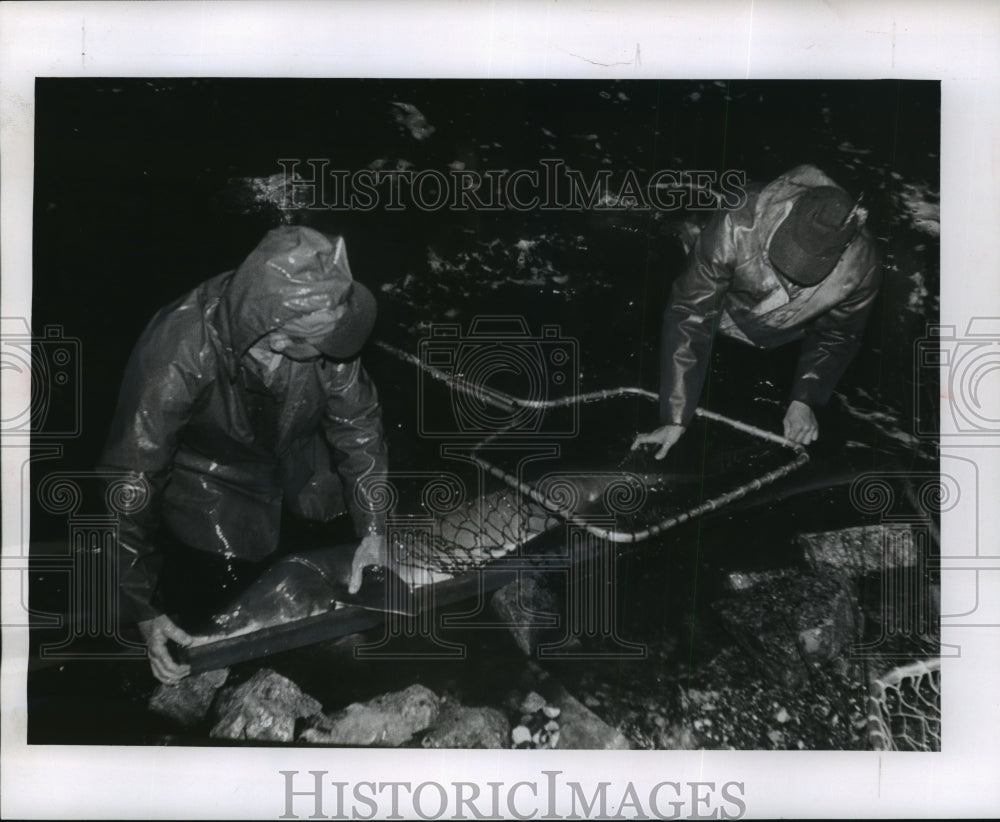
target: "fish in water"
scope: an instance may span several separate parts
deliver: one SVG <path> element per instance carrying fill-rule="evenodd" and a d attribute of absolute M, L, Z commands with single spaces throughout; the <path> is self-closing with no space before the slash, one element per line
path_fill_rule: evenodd
<path fill-rule="evenodd" d="M 449 514 L 437 519 L 433 526 L 410 530 L 398 526 L 393 529 L 390 547 L 391 567 L 406 584 L 414 588 L 444 580 L 508 554 L 527 541 L 557 525 L 561 520 L 536 503 L 523 501 L 515 490 L 505 489 L 468 502 Z M 212 617 L 210 629 L 197 639 L 198 644 L 235 636 L 327 612 L 350 599 L 347 593 L 352 558 L 357 542 L 289 555 L 278 560 L 228 606 Z M 370 587 L 367 578 L 362 591 Z"/>
<path fill-rule="evenodd" d="M 539 536 L 564 524 L 566 515 L 615 512 L 615 490 L 626 497 L 658 491 L 666 487 L 700 482 L 698 475 L 619 473 L 556 475 L 545 476 L 533 486 L 540 498 L 547 501 L 547 505 L 509 488 L 469 501 L 453 512 L 437 520 L 429 539 L 427 531 L 408 537 L 403 529 L 396 529 L 397 543 L 392 546 L 393 555 L 399 565 L 400 575 L 412 585 L 433 583 L 479 567 L 507 555 Z"/>
<path fill-rule="evenodd" d="M 195 644 L 202 644 L 321 614 L 337 607 L 337 593 L 346 591 L 354 543 L 287 556 L 280 559 L 272 565 L 231 603 L 212 617 L 210 629 L 195 638 Z M 344 574 L 345 561 L 346 557 L 346 576 L 333 577 L 333 573 Z"/>
<path fill-rule="evenodd" d="M 464 503 L 451 513 L 437 518 L 429 528 L 425 523 L 411 529 L 395 526 L 390 549 L 392 571 L 411 589 L 448 579 L 503 557 L 565 522 L 554 510 L 508 487 Z M 226 638 L 324 613 L 352 600 L 346 595 L 355 542 L 293 554 L 279 559 L 229 606 L 213 617 L 210 631 L 198 639 L 199 644 Z M 543 479 L 537 486 L 543 498 L 551 500 L 565 514 L 584 514 L 605 504 L 604 498 L 614 483 L 628 482 L 638 492 L 637 483 L 648 489 L 697 481 L 698 476 L 653 474 L 578 474 L 568 478 L 555 475 Z M 362 591 L 384 586 L 366 576 Z"/>

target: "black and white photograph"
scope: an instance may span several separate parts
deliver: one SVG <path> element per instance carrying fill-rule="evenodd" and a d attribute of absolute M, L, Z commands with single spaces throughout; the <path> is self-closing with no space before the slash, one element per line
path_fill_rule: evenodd
<path fill-rule="evenodd" d="M 882 763 L 898 782 L 902 765 L 957 753 L 946 707 L 960 680 L 941 670 L 963 658 L 949 625 L 996 632 L 996 567 L 985 488 L 995 473 L 997 306 L 956 316 L 942 306 L 973 272 L 947 271 L 941 239 L 969 243 L 959 209 L 945 210 L 948 85 L 930 72 L 720 77 L 710 70 L 637 71 L 651 48 L 639 43 L 604 72 L 366 72 L 217 70 L 53 72 L 32 78 L 30 163 L 15 174 L 30 192 L 30 213 L 3 222 L 27 250 L 23 286 L 28 302 L 4 303 L 4 667 L 17 647 L 18 729 L 28 756 L 143 764 L 154 749 L 174 768 L 222 768 L 217 779 L 267 781 L 268 803 L 237 812 L 296 818 L 531 818 L 736 818 L 774 813 L 782 798 L 762 801 L 742 757 L 780 752 L 821 781 L 833 754 L 880 774 L 853 799 L 878 816 L 900 809 L 879 804 Z M 173 814 L 228 813 L 203 807 L 180 788 Z M 940 815 L 946 803 L 927 795 L 909 812 Z M 956 519 L 972 525 L 972 540 L 948 538 Z M 794 794 L 790 812 L 823 814 Z M 694 757 L 718 757 L 701 777 Z"/>

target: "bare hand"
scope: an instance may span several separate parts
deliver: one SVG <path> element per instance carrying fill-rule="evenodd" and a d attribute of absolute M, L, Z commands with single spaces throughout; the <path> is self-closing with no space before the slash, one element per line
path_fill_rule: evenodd
<path fill-rule="evenodd" d="M 151 668 L 157 679 L 166 684 L 175 684 L 190 673 L 190 666 L 176 662 L 168 650 L 167 641 L 172 640 L 182 646 L 188 646 L 193 642 L 193 638 L 178 626 L 166 615 L 161 615 L 137 624 L 146 641 Z"/>
<path fill-rule="evenodd" d="M 814 442 L 818 437 L 818 423 L 812 409 L 806 404 L 799 401 L 791 401 L 783 421 L 784 436 L 793 442 L 804 445 Z"/>
<path fill-rule="evenodd" d="M 685 430 L 685 426 L 668 424 L 656 429 L 652 433 L 638 435 L 632 445 L 630 450 L 635 450 L 642 446 L 652 445 L 658 448 L 654 456 L 658 460 L 662 459 L 668 451 L 679 439 Z"/>
<path fill-rule="evenodd" d="M 387 538 L 383 535 L 370 535 L 362 539 L 355 551 L 352 563 L 350 580 L 348 590 L 349 594 L 356 594 L 360 589 L 362 582 L 364 568 L 371 565 L 382 567 L 386 566 L 388 559 Z"/>

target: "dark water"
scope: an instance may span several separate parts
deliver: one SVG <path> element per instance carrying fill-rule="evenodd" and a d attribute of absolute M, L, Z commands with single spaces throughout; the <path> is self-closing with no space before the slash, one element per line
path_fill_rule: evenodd
<path fill-rule="evenodd" d="M 939 85 L 931 82 L 588 82 L 160 80 L 39 80 L 37 88 L 33 330 L 55 323 L 80 343 L 80 406 L 65 387 L 46 388 L 53 420 L 79 413 L 81 435 L 60 438 L 62 457 L 35 463 L 35 483 L 49 471 L 87 471 L 97 460 L 130 346 L 155 310 L 202 280 L 237 265 L 266 229 L 287 217 L 245 182 L 280 173 L 279 158 L 321 158 L 337 169 L 539 169 L 542 160 L 560 160 L 588 177 L 609 170 L 612 195 L 631 171 L 641 180 L 660 169 L 744 172 L 749 180 L 766 180 L 802 162 L 816 164 L 852 193 L 861 193 L 885 263 L 885 280 L 858 356 L 820 420 L 822 435 L 797 481 L 776 487 L 781 499 L 752 501 L 622 555 L 618 565 L 620 626 L 626 638 L 655 648 L 646 664 L 594 663 L 589 676 L 607 683 L 637 681 L 651 695 L 693 659 L 711 656 L 722 640 L 699 620 L 727 570 L 794 563 L 794 533 L 861 523 L 843 484 L 823 487 L 858 470 L 936 470 L 935 424 L 914 419 L 924 399 L 937 400 L 936 376 L 914 368 L 914 348 L 938 314 Z M 701 210 L 430 210 L 377 208 L 367 211 L 310 210 L 293 218 L 345 235 L 354 275 L 374 288 L 381 303 L 375 337 L 414 352 L 432 323 L 456 323 L 466 334 L 477 315 L 509 315 L 524 318 L 532 345 L 544 325 L 554 325 L 577 359 L 571 387 L 585 391 L 628 385 L 656 389 L 659 322 L 670 281 L 684 257 L 684 243 L 708 215 Z M 33 678 L 32 731 L 51 741 L 71 727 L 77 737 L 155 738 L 167 731 L 143 713 L 137 692 L 150 684 L 139 662 L 123 676 L 114 663 L 41 664 Z M 777 432 L 796 355 L 795 346 L 762 355 L 723 340 L 716 346 L 706 406 Z M 381 391 L 394 469 L 433 470 L 442 465 L 439 437 L 421 437 L 416 372 L 372 348 L 365 360 Z M 444 682 L 496 682 L 495 668 L 520 669 L 517 652 L 491 633 L 473 665 L 412 673 Z M 347 662 L 342 687 L 330 700 L 376 691 L 386 683 L 376 665 L 357 669 Z M 67 517 L 43 510 L 32 498 L 32 540 L 66 540 Z M 32 598 L 58 612 L 67 590 L 59 574 L 44 573 L 34 579 Z M 623 442 L 653 422 L 639 411 L 592 427 L 593 436 L 618 422 Z M 72 703 L 78 700 L 94 707 L 84 721 Z M 626 703 L 625 693 L 611 688 L 609 702 Z M 584 429 L 574 445 L 589 450 Z M 36 630 L 36 644 L 52 634 Z"/>

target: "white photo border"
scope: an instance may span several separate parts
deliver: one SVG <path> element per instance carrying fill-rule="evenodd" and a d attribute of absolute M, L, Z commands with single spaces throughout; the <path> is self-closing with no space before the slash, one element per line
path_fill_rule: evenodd
<path fill-rule="evenodd" d="M 2 95 L 2 154 L 0 208 L 3 316 L 31 317 L 33 121 L 34 79 L 49 76 L 245 77 L 432 77 L 636 79 L 936 79 L 942 81 L 941 323 L 964 330 L 972 317 L 1000 316 L 1000 199 L 996 192 L 1000 162 L 1000 8 L 981 3 L 728 0 L 721 2 L 461 2 L 432 2 L 4 3 L 0 8 L 0 91 Z M 27 630 L 3 630 L 0 815 L 9 818 L 279 818 L 286 808 L 282 770 L 323 770 L 342 781 L 463 779 L 470 782 L 544 780 L 543 771 L 556 770 L 586 785 L 631 780 L 641 792 L 658 782 L 743 782 L 747 817 L 935 817 L 992 816 L 1000 805 L 1000 704 L 997 700 L 1000 570 L 995 557 L 976 573 L 982 619 L 942 629 L 942 643 L 961 646 L 961 657 L 943 660 L 943 751 L 937 754 L 734 752 L 351 751 L 268 748 L 123 748 L 26 745 Z M 25 508 L 20 497 L 24 452 L 5 440 L 2 455 L 4 557 L 17 555 Z M 983 504 L 978 524 L 943 518 L 944 552 L 978 538 L 984 556 L 1000 544 L 1000 522 L 993 506 Z M 983 500 L 1000 499 L 996 435 L 941 449 L 977 463 Z M 1 574 L 4 611 L 20 597 L 18 574 Z M 10 408 L 28 389 L 4 374 L 3 403 Z M 968 592 L 951 589 L 945 576 L 942 611 L 951 614 Z"/>

